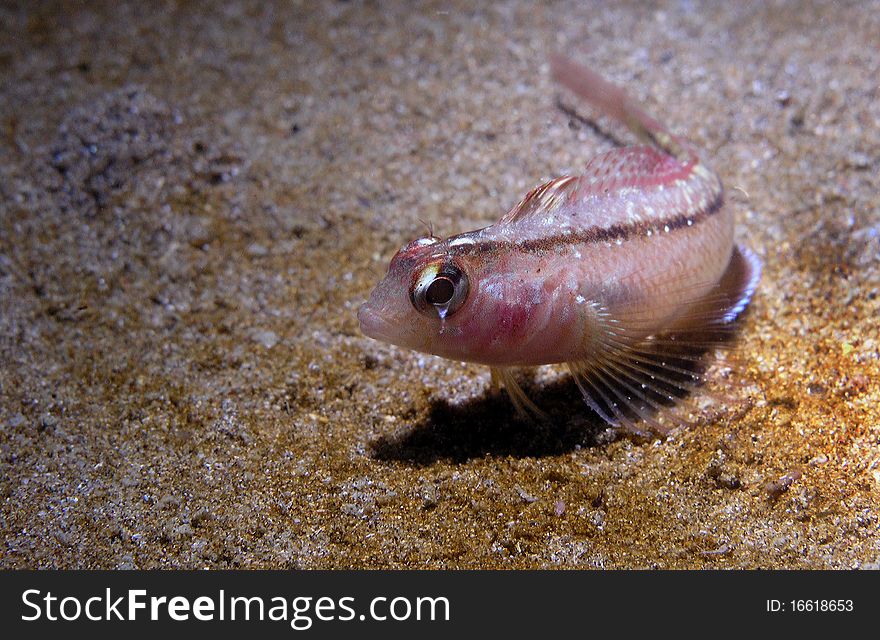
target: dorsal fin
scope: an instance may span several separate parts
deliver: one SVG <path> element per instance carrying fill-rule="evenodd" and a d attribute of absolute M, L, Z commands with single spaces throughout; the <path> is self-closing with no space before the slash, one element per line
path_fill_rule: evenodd
<path fill-rule="evenodd" d="M 563 176 L 549 181 L 531 190 L 522 201 L 512 208 L 499 220 L 499 224 L 507 224 L 533 216 L 539 216 L 548 214 L 556 210 L 566 203 L 570 195 L 578 183 L 578 178 L 571 176 Z"/>
<path fill-rule="evenodd" d="M 644 111 L 621 89 L 590 70 L 558 54 L 553 54 L 550 58 L 552 74 L 555 80 L 586 101 L 592 104 L 605 114 L 624 124 L 640 139 L 660 149 L 683 162 L 690 160 L 695 155 L 687 141 L 672 135 L 668 129 Z"/>
<path fill-rule="evenodd" d="M 500 225 L 550 214 L 575 199 L 596 195 L 607 195 L 611 192 L 632 187 L 645 188 L 686 177 L 693 168 L 692 164 L 683 164 L 675 158 L 651 146 L 641 145 L 610 150 L 597 156 L 589 162 L 580 176 L 564 176 L 542 184 L 530 191 L 523 200 L 511 209 L 499 220 Z"/>

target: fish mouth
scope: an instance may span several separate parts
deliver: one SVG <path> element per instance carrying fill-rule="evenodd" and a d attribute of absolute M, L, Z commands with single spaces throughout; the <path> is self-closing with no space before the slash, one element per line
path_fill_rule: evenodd
<path fill-rule="evenodd" d="M 360 306 L 357 315 L 362 333 L 368 337 L 385 342 L 391 342 L 391 324 L 367 302 Z"/>

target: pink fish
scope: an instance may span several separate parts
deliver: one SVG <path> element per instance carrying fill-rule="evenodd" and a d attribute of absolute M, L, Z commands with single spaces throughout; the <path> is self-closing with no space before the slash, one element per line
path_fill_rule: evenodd
<path fill-rule="evenodd" d="M 503 383 L 518 411 L 542 415 L 511 376 L 511 367 L 566 363 L 587 404 L 608 423 L 642 433 L 641 422 L 662 431 L 654 415 L 687 393 L 698 379 L 703 351 L 723 342 L 721 337 L 750 301 L 760 277 L 760 262 L 751 251 L 734 244 L 734 217 L 724 202 L 721 181 L 686 140 L 675 136 L 631 102 L 622 90 L 566 58 L 552 57 L 552 74 L 562 85 L 627 126 L 647 145 L 614 149 L 591 160 L 580 175 L 559 177 L 534 189 L 494 225 L 443 239 L 432 236 L 410 242 L 392 258 L 388 272 L 358 312 L 361 329 L 368 337 L 426 353 L 491 366 L 493 384 Z"/>

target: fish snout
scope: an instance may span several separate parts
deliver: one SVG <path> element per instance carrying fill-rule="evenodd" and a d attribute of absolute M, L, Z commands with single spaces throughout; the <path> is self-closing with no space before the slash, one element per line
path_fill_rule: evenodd
<path fill-rule="evenodd" d="M 358 319 L 362 333 L 368 337 L 386 342 L 389 328 L 388 324 L 379 310 L 368 301 L 361 305 L 357 314 Z"/>

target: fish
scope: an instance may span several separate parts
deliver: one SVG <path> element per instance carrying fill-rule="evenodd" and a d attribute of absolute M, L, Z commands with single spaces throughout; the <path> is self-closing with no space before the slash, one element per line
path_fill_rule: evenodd
<path fill-rule="evenodd" d="M 518 412 L 533 419 L 547 416 L 520 387 L 513 372 L 520 367 L 565 364 L 587 405 L 608 424 L 639 434 L 669 431 L 658 419 L 660 412 L 682 400 L 702 379 L 708 352 L 728 344 L 736 320 L 751 302 L 761 276 L 761 262 L 751 249 L 734 242 L 734 211 L 725 201 L 722 181 L 687 139 L 677 136 L 644 111 L 623 90 L 587 68 L 557 53 L 549 57 L 552 76 L 560 85 L 607 116 L 627 126 L 640 144 L 615 148 L 591 159 L 579 174 L 560 176 L 536 187 L 491 226 L 443 238 L 430 233 L 407 244 L 394 255 L 384 276 L 357 312 L 362 334 L 383 342 L 453 360 L 489 365 L 493 388 L 505 387 Z"/>

